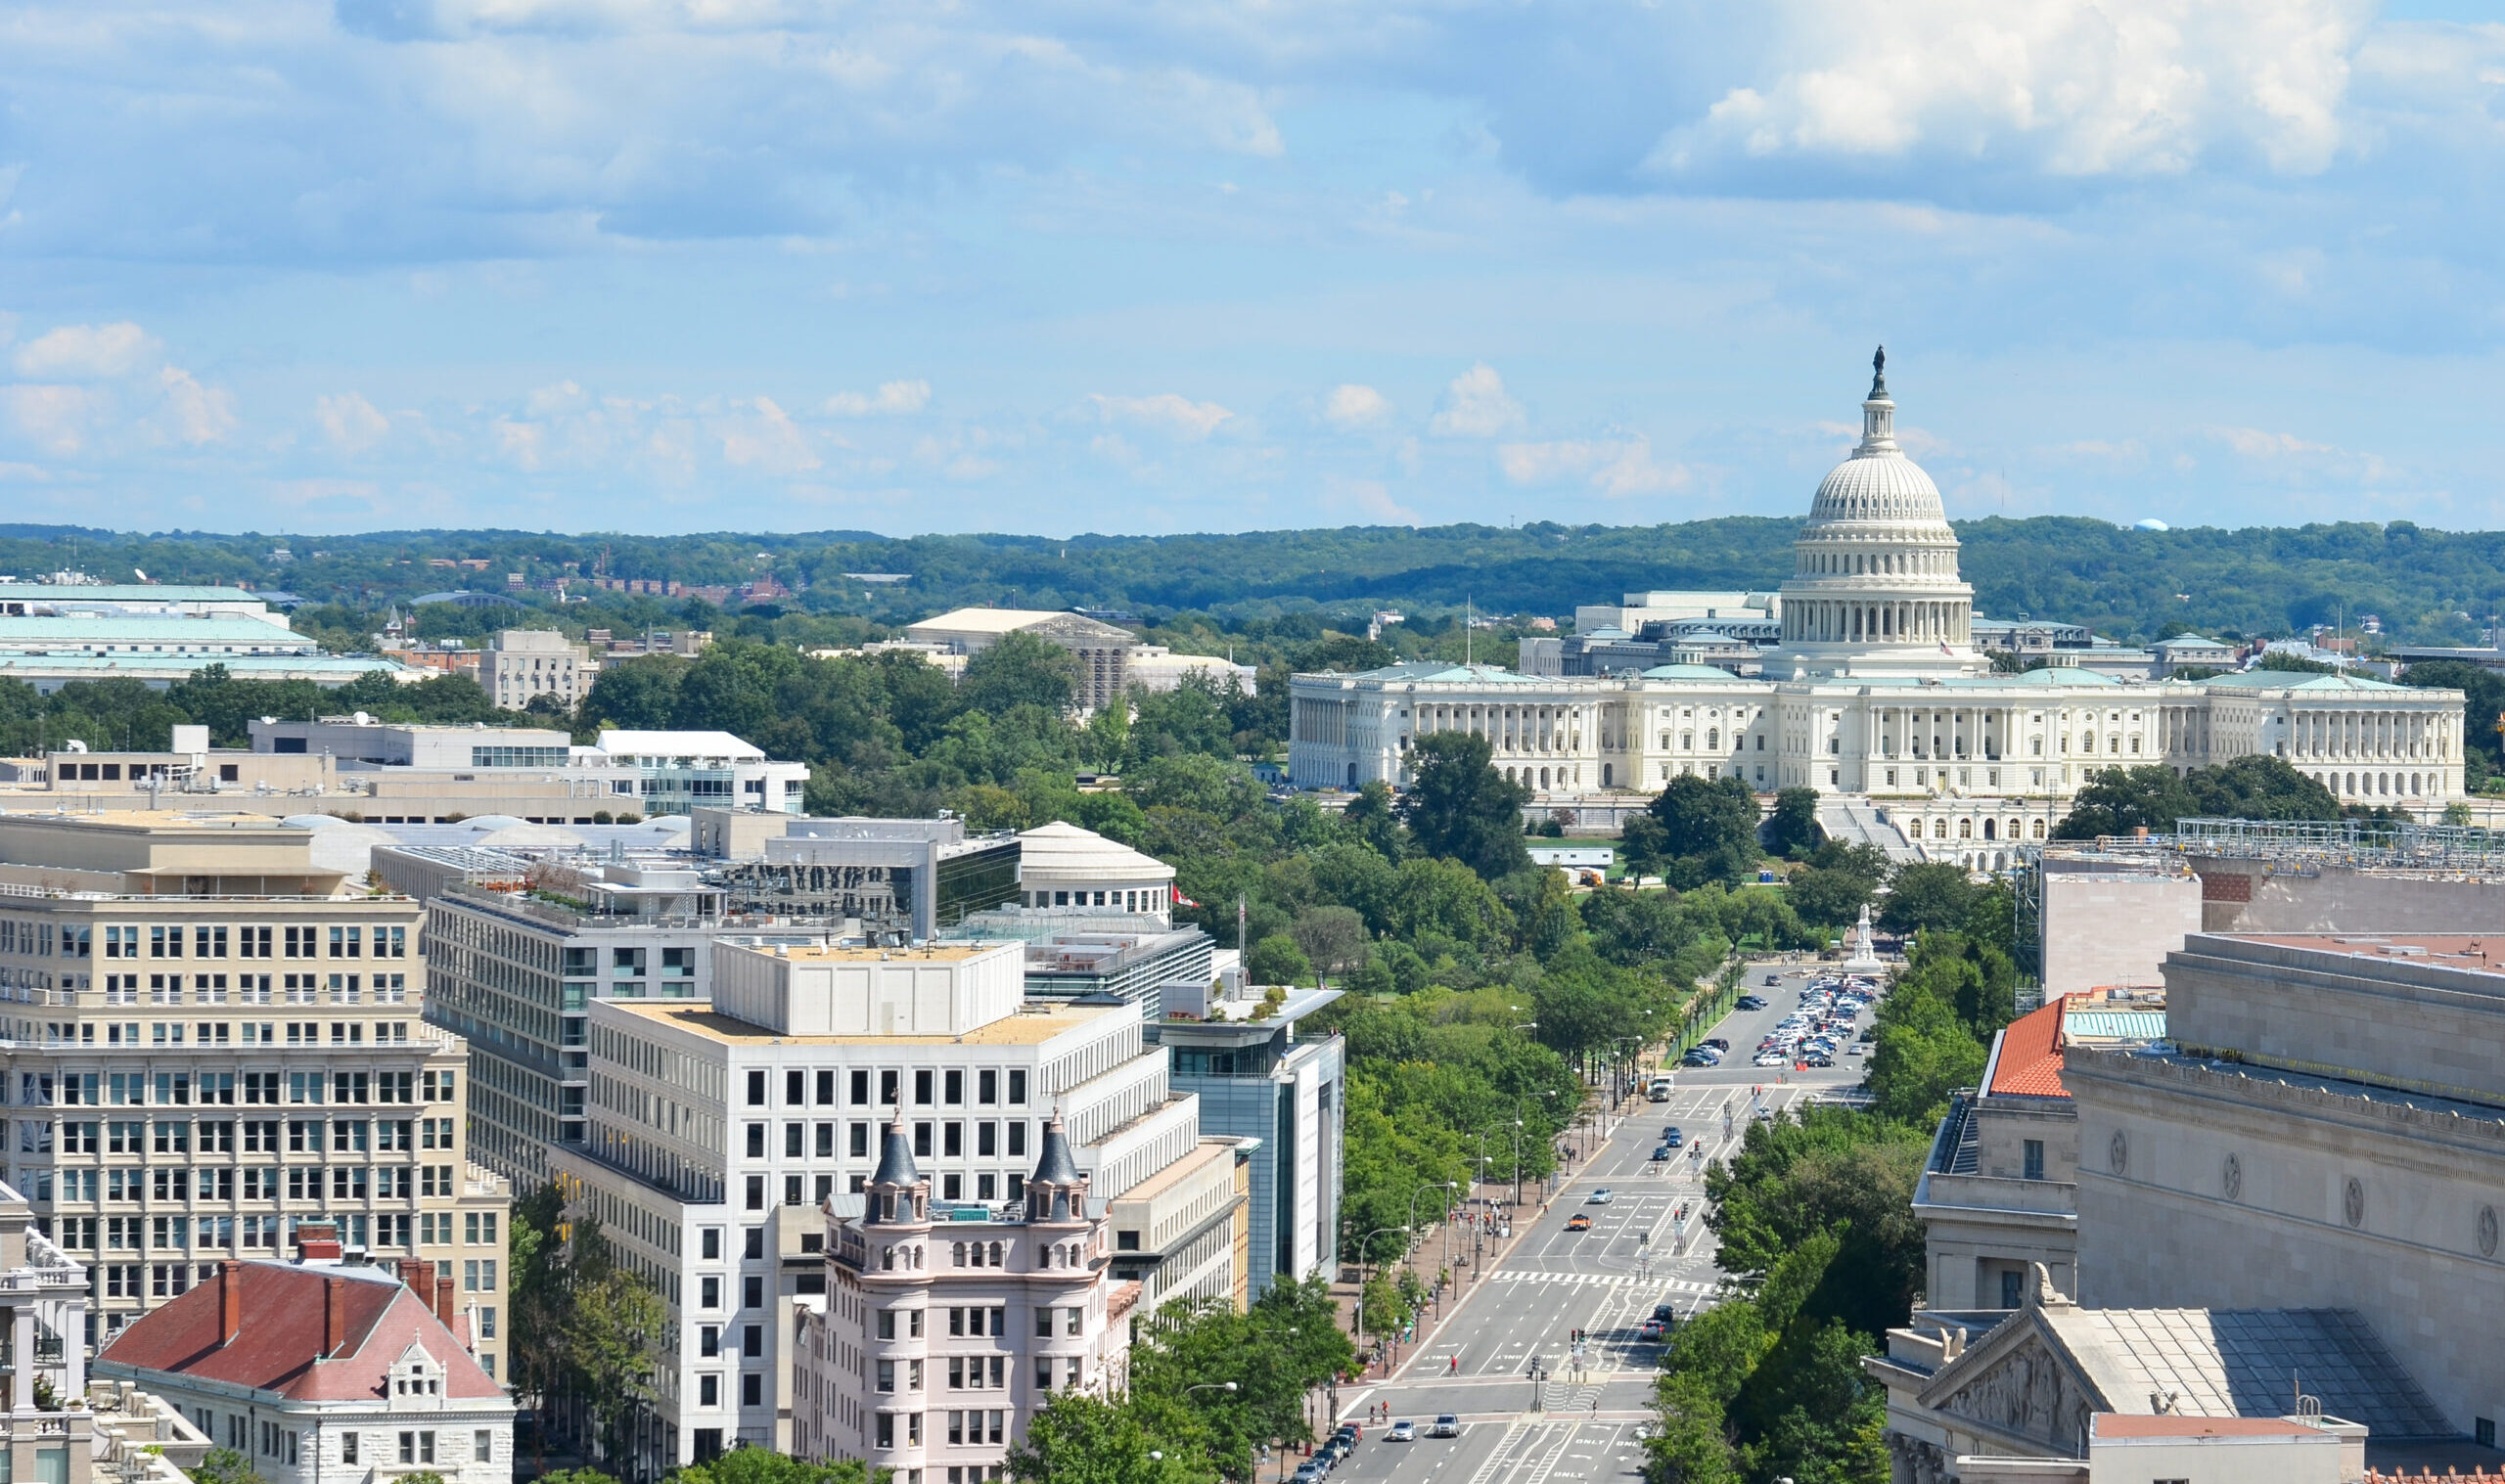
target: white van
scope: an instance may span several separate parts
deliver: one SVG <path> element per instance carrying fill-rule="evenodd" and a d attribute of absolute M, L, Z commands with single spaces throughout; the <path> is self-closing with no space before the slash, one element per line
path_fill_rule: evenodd
<path fill-rule="evenodd" d="M 1674 1077 L 1668 1073 L 1657 1073 L 1649 1081 L 1647 1091 L 1649 1101 L 1658 1102 L 1668 1102 L 1675 1086 Z"/>

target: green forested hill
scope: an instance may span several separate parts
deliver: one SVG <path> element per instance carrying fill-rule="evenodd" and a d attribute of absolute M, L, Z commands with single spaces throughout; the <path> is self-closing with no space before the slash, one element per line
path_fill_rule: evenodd
<path fill-rule="evenodd" d="M 542 606 L 541 584 L 595 573 L 730 587 L 768 574 L 797 592 L 783 607 L 895 624 L 959 605 L 1128 607 L 1148 617 L 1194 609 L 1242 620 L 1318 607 L 1327 616 L 1383 605 L 1567 616 L 1573 607 L 1644 588 L 1774 586 L 1788 571 L 1795 519 L 1729 517 L 1655 526 L 1365 527 L 1160 537 L 882 536 L 864 532 L 660 537 L 415 530 L 327 537 L 191 533 L 141 534 L 0 525 L 0 571 L 25 576 L 69 567 L 123 581 L 135 567 L 161 581 L 245 581 L 361 611 L 452 586 L 507 590 L 507 573 L 524 575 L 523 599 Z M 2505 607 L 2505 532 L 2442 532 L 2403 522 L 2149 532 L 2072 517 L 1993 518 L 1960 524 L 1966 573 L 1985 614 L 2082 621 L 2117 639 L 2152 639 L 2171 625 L 2226 636 L 2274 636 L 2373 612 L 2392 639 L 2437 643 L 2473 641 L 2480 616 Z M 843 572 L 911 573 L 909 583 L 870 586 L 844 580 Z M 704 614 L 653 611 L 617 621 L 698 621 Z M 485 559 L 486 570 L 430 567 L 433 560 Z"/>

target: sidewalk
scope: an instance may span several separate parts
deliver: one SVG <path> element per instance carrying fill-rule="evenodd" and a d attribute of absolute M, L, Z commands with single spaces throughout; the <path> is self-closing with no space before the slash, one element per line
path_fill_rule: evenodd
<path fill-rule="evenodd" d="M 1552 1201 L 1542 1184 L 1526 1184 L 1521 1203 L 1499 1198 L 1490 1207 L 1511 1234 L 1500 1238 L 1490 1234 L 1477 1262 L 1468 1258 L 1475 1238 L 1468 1225 L 1455 1223 L 1450 1234 L 1453 1282 L 1438 1299 L 1427 1299 L 1413 1321 L 1414 1338 L 1385 1341 L 1386 1364 L 1371 1363 L 1375 1341 L 1371 1336 L 1354 1334 L 1355 1312 L 1361 1284 L 1335 1281 L 1332 1288 L 1341 1326 L 1358 1340 L 1361 1365 L 1348 1384 L 1385 1380 L 1398 1373 L 1406 1361 L 1431 1342 L 1447 1315 L 1523 1241 Z M 1444 1262 L 1445 1230 L 1438 1224 L 1425 1226 L 1406 1259 L 1383 1265 L 1382 1271 L 1395 1285 L 1402 1271 L 1412 1272 L 1431 1292 Z M 1571 1161 L 1561 1161 L 1553 1178 L 1560 1190 L 1589 1167 L 1608 1142 L 1586 1134 Z M 1622 1118 L 1643 1100 L 1633 1093 L 1608 1111 L 1612 1119 Z M 1479 1187 L 1492 1196 L 1511 1192 L 1509 1181 Z M 1358 1268 L 1369 1276 L 1377 1270 L 1370 1264 Z"/>

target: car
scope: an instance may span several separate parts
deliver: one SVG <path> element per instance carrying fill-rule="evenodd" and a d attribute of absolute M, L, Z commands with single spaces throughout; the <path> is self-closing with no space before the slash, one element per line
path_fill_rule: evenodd
<path fill-rule="evenodd" d="M 1429 1431 L 1429 1436 L 1436 1438 L 1457 1438 L 1461 1429 L 1457 1416 L 1452 1414 L 1437 1415 Z"/>
<path fill-rule="evenodd" d="M 1680 1058 L 1680 1065 L 1695 1068 L 1709 1068 L 1718 1064 L 1719 1057 L 1709 1050 L 1699 1048 L 1690 1051 Z"/>
<path fill-rule="evenodd" d="M 1327 1466 L 1317 1461 L 1309 1460 L 1298 1464 L 1293 1476 L 1294 1484 L 1320 1484 L 1327 1474 Z"/>
<path fill-rule="evenodd" d="M 1703 1046 L 1709 1047 L 1718 1052 L 1727 1054 L 1730 1049 L 1730 1044 L 1727 1039 L 1715 1037 L 1709 1038 L 1701 1043 Z"/>
<path fill-rule="evenodd" d="M 1804 1057 L 1803 1066 L 1813 1069 L 1831 1069 L 1836 1064 L 1831 1054 L 1819 1053 Z"/>
<path fill-rule="evenodd" d="M 1788 1059 L 1784 1055 L 1776 1052 L 1766 1052 L 1753 1058 L 1753 1065 L 1762 1068 L 1781 1067 L 1789 1064 Z"/>
<path fill-rule="evenodd" d="M 1639 1341 L 1658 1341 L 1666 1337 L 1667 1327 L 1661 1320 L 1646 1320 L 1639 1328 Z"/>
<path fill-rule="evenodd" d="M 1776 1109 L 1770 1105 L 1764 1105 L 1757 1108 L 1756 1116 L 1759 1121 L 1768 1122 L 1774 1121 L 1777 1116 Z"/>
<path fill-rule="evenodd" d="M 1651 1162 L 1667 1162 L 1671 1157 L 1672 1151 L 1670 1147 L 1666 1145 L 1658 1145 L 1650 1155 Z"/>
<path fill-rule="evenodd" d="M 1363 1437 L 1363 1428 L 1353 1421 L 1346 1421 L 1339 1425 L 1335 1430 L 1333 1436 L 1335 1441 L 1344 1441 L 1351 1447 Z"/>
<path fill-rule="evenodd" d="M 1385 1436 L 1387 1441 L 1414 1441 L 1417 1435 L 1416 1426 L 1412 1420 L 1401 1419 L 1393 1422 Z"/>
<path fill-rule="evenodd" d="M 1675 1149 L 1683 1147 L 1684 1143 L 1683 1132 L 1679 1129 L 1674 1127 L 1666 1130 L 1663 1142 L 1667 1147 Z"/>
<path fill-rule="evenodd" d="M 1614 1202 L 1614 1191 L 1606 1186 L 1592 1191 L 1586 1197 L 1586 1204 L 1606 1205 Z"/>
<path fill-rule="evenodd" d="M 1658 1302 L 1652 1312 L 1651 1319 L 1666 1326 L 1674 1324 L 1676 1317 L 1675 1302 L 1668 1300 Z"/>
<path fill-rule="evenodd" d="M 1742 1011 L 1761 1011 L 1768 1008 L 1768 1003 L 1760 997 L 1753 994 L 1741 996 L 1735 1003 L 1735 1009 Z"/>
<path fill-rule="evenodd" d="M 1782 975 L 1778 972 L 1768 972 L 1764 981 L 1768 987 L 1779 986 L 1782 981 Z"/>
<path fill-rule="evenodd" d="M 1578 1213 L 1569 1219 L 1566 1230 L 1570 1232 L 1587 1232 L 1591 1230 L 1592 1224 L 1590 1216 Z"/>

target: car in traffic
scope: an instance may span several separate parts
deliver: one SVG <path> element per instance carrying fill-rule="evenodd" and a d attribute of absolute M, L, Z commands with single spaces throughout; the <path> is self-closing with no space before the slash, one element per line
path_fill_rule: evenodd
<path fill-rule="evenodd" d="M 1664 1132 L 1663 1143 L 1667 1147 L 1674 1149 L 1684 1147 L 1683 1131 L 1676 1126 L 1667 1128 Z"/>
<path fill-rule="evenodd" d="M 1659 1320 L 1646 1320 L 1639 1328 L 1639 1341 L 1658 1341 L 1666 1337 L 1667 1326 Z"/>
<path fill-rule="evenodd" d="M 1415 1423 L 1409 1419 L 1400 1419 L 1393 1422 L 1386 1434 L 1386 1441 L 1414 1441 L 1417 1435 Z"/>
<path fill-rule="evenodd" d="M 1566 1230 L 1571 1233 L 1591 1231 L 1592 1223 L 1588 1215 L 1577 1213 L 1569 1219 Z"/>
<path fill-rule="evenodd" d="M 1755 994 L 1742 995 L 1735 1003 L 1735 1010 L 1754 1012 L 1768 1009 L 1768 1002 Z"/>
<path fill-rule="evenodd" d="M 1457 1416 L 1452 1414 L 1437 1415 L 1429 1431 L 1429 1436 L 1435 1438 L 1457 1438 L 1461 1429 Z"/>
<path fill-rule="evenodd" d="M 1650 1156 L 1651 1161 L 1657 1163 L 1668 1161 L 1672 1156 L 1672 1149 L 1667 1144 L 1656 1146 Z"/>
<path fill-rule="evenodd" d="M 1592 1191 L 1586 1197 L 1586 1204 L 1605 1205 L 1614 1202 L 1614 1191 L 1606 1186 Z"/>

